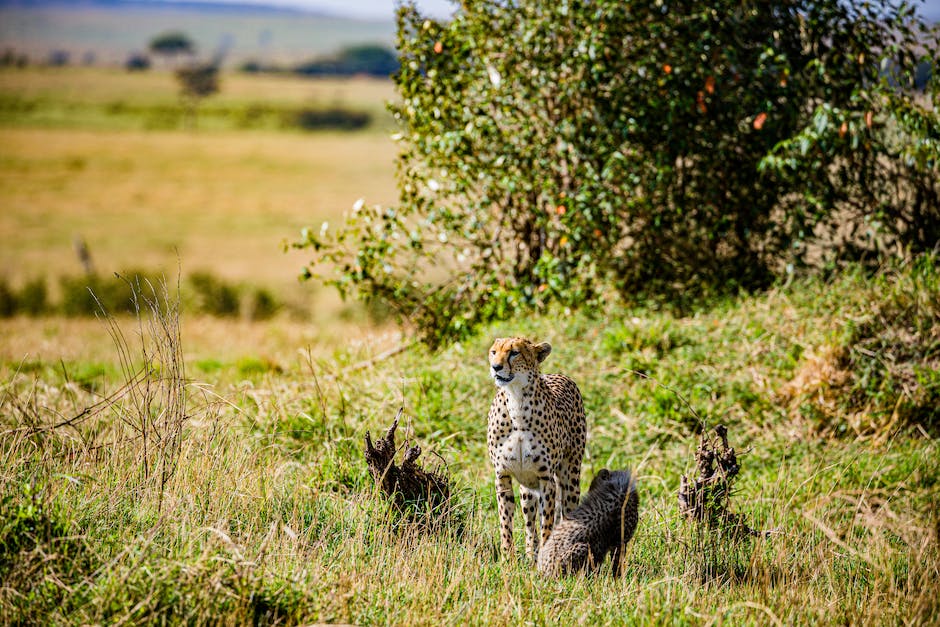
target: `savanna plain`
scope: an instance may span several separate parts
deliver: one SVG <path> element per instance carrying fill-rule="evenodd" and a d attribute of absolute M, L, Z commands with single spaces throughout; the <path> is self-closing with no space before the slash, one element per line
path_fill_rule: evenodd
<path fill-rule="evenodd" d="M 3 624 L 312 624 L 938 624 L 940 611 L 940 262 L 930 255 L 886 266 L 874 274 L 851 267 L 813 278 L 796 278 L 762 293 L 717 299 L 687 311 L 624 304 L 617 298 L 592 314 L 553 310 L 487 327 L 469 340 L 429 352 L 377 310 L 345 303 L 324 287 L 297 282 L 305 255 L 286 246 L 304 229 L 337 223 L 355 202 L 395 203 L 393 122 L 381 103 L 395 96 L 391 83 L 370 80 L 314 81 L 278 76 L 223 74 L 220 93 L 201 104 L 194 127 L 182 125 L 172 75 L 89 68 L 0 69 L 0 271 L 6 293 L 24 297 L 27 285 L 46 285 L 45 306 L 12 308 L 0 321 L 0 618 Z M 524 335 L 553 343 L 543 370 L 571 375 L 584 393 L 589 432 L 581 488 L 602 468 L 632 468 L 638 477 L 641 522 L 625 554 L 623 574 L 541 579 L 525 559 L 499 555 L 496 502 L 485 445 L 486 413 L 494 392 L 484 356 L 494 336 Z M 423 447 L 422 461 L 452 478 L 449 513 L 431 523 L 391 510 L 368 474 L 362 451 L 363 435 L 382 433 L 402 407 L 400 436 Z M 726 425 L 742 465 L 729 506 L 767 536 L 752 538 L 698 527 L 680 516 L 676 495 L 682 474 L 692 475 L 699 438 L 719 424 Z M 102 282 L 118 271 L 131 283 L 139 312 L 74 315 L 58 304 L 86 271 L 75 254 L 75 241 L 82 241 Z M 282 123 L 292 111 L 313 102 L 368 111 L 373 121 L 365 130 L 301 132 Z M 199 306 L 199 285 L 262 289 L 274 304 L 260 317 L 242 302 L 220 317 Z"/>

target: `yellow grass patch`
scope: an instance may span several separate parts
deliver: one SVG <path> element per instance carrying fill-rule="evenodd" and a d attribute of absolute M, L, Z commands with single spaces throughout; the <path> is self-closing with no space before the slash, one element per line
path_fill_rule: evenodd
<path fill-rule="evenodd" d="M 38 276 L 52 277 L 79 271 L 72 244 L 76 235 L 86 239 L 98 269 L 105 273 L 130 267 L 176 269 L 178 256 L 184 272 L 205 268 L 225 278 L 283 285 L 292 285 L 307 257 L 302 252 L 282 253 L 281 244 L 297 237 L 301 228 L 340 217 L 360 196 L 377 203 L 394 203 L 394 142 L 382 134 L 191 133 L 179 132 L 105 132 L 76 130 L 0 129 L 0 145 L 5 146 L 0 160 L 0 236 L 5 244 L 0 250 L 0 268 L 14 282 Z"/>
<path fill-rule="evenodd" d="M 332 361 L 339 352 L 346 358 L 364 362 L 402 343 L 402 333 L 391 325 L 379 326 L 364 320 L 344 320 L 334 317 L 327 320 L 296 321 L 283 317 L 267 322 L 228 319 L 205 316 L 188 316 L 184 314 L 180 324 L 184 360 L 190 369 L 203 360 L 212 360 L 224 365 L 236 364 L 239 360 L 253 359 L 274 369 L 308 370 L 308 359 Z M 40 318 L 24 317 L 0 318 L 0 363 L 13 370 L 17 364 L 37 363 L 118 363 L 118 354 L 104 321 L 91 318 L 69 318 L 56 316 Z M 117 321 L 131 345 L 136 342 L 137 320 L 121 316 Z M 7 378 L 11 372 L 0 371 Z"/>

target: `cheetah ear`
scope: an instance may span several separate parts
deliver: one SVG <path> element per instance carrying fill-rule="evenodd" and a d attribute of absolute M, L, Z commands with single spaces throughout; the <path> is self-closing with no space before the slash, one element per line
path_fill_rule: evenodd
<path fill-rule="evenodd" d="M 533 347 L 536 353 L 536 358 L 539 363 L 543 362 L 547 356 L 551 353 L 552 349 L 551 345 L 547 342 L 544 342 L 537 344 Z"/>
<path fill-rule="evenodd" d="M 610 473 L 608 469 L 604 468 L 602 468 L 597 474 L 597 478 L 602 480 L 606 480 L 610 477 Z"/>

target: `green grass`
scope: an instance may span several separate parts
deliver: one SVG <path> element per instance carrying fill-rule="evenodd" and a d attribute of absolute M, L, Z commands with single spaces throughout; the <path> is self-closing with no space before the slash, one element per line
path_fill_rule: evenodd
<path fill-rule="evenodd" d="M 0 621 L 55 623 L 226 623 L 565 624 L 838 623 L 931 623 L 940 611 L 940 455 L 936 424 L 911 411 L 889 421 L 857 422 L 860 410 L 876 414 L 904 402 L 936 403 L 935 392 L 911 388 L 900 360 L 886 361 L 905 347 L 905 363 L 936 371 L 939 291 L 935 257 L 871 277 L 851 272 L 830 281 L 806 280 L 758 296 L 722 301 L 683 318 L 650 309 L 610 309 L 592 317 L 561 312 L 493 326 L 471 340 L 432 354 L 418 347 L 363 368 L 370 349 L 351 343 L 331 354 L 270 366 L 263 359 L 188 363 L 188 378 L 186 411 L 174 414 L 162 395 L 179 381 L 157 376 L 149 381 L 156 394 L 145 417 L 127 395 L 83 415 L 81 410 L 122 387 L 121 369 L 88 370 L 96 388 L 70 385 L 57 370 L 32 364 L 15 375 L 8 368 L 0 399 L 0 493 L 5 510 L 0 568 L 8 584 L 0 593 Z M 625 576 L 541 580 L 528 563 L 499 557 L 494 493 L 485 446 L 485 415 L 493 393 L 484 354 L 493 336 L 523 333 L 554 344 L 545 370 L 567 372 L 580 384 L 588 408 L 589 436 L 582 486 L 602 467 L 634 467 L 639 477 L 641 520 L 626 557 Z M 441 530 L 429 534 L 395 519 L 373 489 L 361 452 L 363 434 L 386 428 L 402 404 L 406 412 L 398 435 L 442 456 L 455 483 L 458 515 Z M 755 527 L 778 530 L 768 539 L 726 540 L 693 528 L 678 517 L 676 497 L 680 474 L 689 473 L 701 426 L 692 409 L 710 426 L 726 423 L 743 467 L 730 505 Z M 859 347 L 882 356 L 881 382 L 898 377 L 898 386 L 873 385 L 868 364 L 819 356 L 852 355 Z M 160 447 L 174 425 L 167 415 L 180 416 L 179 449 Z M 870 344 L 867 321 L 879 321 L 881 344 Z M 174 469 L 164 486 L 157 481 L 160 467 Z M 845 370 L 838 385 L 824 378 L 835 369 Z M 47 428 L 73 416 L 83 416 L 65 427 Z M 924 340 L 911 345 L 902 329 Z M 159 331 L 145 341 L 160 343 Z"/>
<path fill-rule="evenodd" d="M 470 340 L 431 354 L 417 347 L 376 362 L 369 360 L 406 339 L 321 290 L 309 289 L 310 320 L 298 321 L 284 312 L 262 323 L 188 315 L 165 326 L 127 317 L 112 321 L 20 316 L 0 321 L 0 624 L 250 623 L 475 624 L 930 623 L 940 614 L 940 452 L 938 446 L 940 295 L 936 256 L 870 276 L 849 271 L 830 280 L 802 280 L 760 295 L 719 301 L 685 316 L 615 304 L 593 316 L 558 311 L 492 326 Z M 0 70 L 0 96 L 38 102 L 35 112 L 9 115 L 0 122 L 0 264 L 10 291 L 25 303 L 43 300 L 27 283 L 46 277 L 49 303 L 60 303 L 54 280 L 76 266 L 71 238 L 82 234 L 102 275 L 131 266 L 218 277 L 218 303 L 231 303 L 223 285 L 261 285 L 289 295 L 304 257 L 279 251 L 302 227 L 337 220 L 356 198 L 394 203 L 393 143 L 380 133 L 306 133 L 207 126 L 196 131 L 146 130 L 146 113 L 174 103 L 175 88 L 168 74 L 129 75 L 102 70 Z M 493 394 L 484 356 L 493 337 L 521 334 L 547 340 L 555 346 L 545 369 L 570 374 L 584 393 L 590 429 L 582 485 L 602 467 L 633 467 L 640 479 L 641 520 L 620 581 L 606 576 L 542 581 L 527 563 L 499 557 L 494 492 L 485 446 L 486 411 Z M 456 516 L 437 533 L 422 532 L 393 516 L 374 492 L 361 452 L 363 434 L 385 430 L 401 405 L 406 409 L 399 436 L 421 444 L 430 463 L 439 453 L 455 483 Z M 726 423 L 743 465 L 731 506 L 755 527 L 779 530 L 769 539 L 727 542 L 689 527 L 677 514 L 679 476 L 689 472 L 701 429 Z M 250 107 L 260 93 L 274 107 L 297 107 L 322 88 L 320 100 L 377 102 L 387 83 L 334 83 L 231 76 L 214 102 L 231 110 Z"/>
<path fill-rule="evenodd" d="M 180 86 L 172 72 L 165 70 L 131 73 L 120 69 L 88 67 L 34 67 L 26 69 L 0 68 L 0 126 L 31 128 L 140 131 L 186 129 L 189 120 L 180 98 Z M 384 104 L 394 96 L 391 81 L 363 78 L 335 79 L 309 79 L 286 75 L 248 75 L 231 72 L 222 72 L 219 93 L 203 99 L 199 105 L 194 125 L 201 131 L 241 130 L 298 132 L 297 118 L 300 112 L 333 109 L 368 114 L 372 130 L 389 131 L 393 124 Z"/>

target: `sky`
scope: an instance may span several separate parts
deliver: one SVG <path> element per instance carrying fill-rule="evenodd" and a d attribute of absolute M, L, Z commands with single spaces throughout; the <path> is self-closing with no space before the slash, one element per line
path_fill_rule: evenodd
<path fill-rule="evenodd" d="M 225 1 L 246 2 L 256 4 L 268 4 L 322 10 L 341 15 L 372 19 L 393 19 L 396 6 L 395 0 L 227 0 Z M 416 4 L 422 12 L 438 18 L 447 18 L 452 12 L 457 3 L 448 0 L 416 0 Z"/>
<path fill-rule="evenodd" d="M 337 14 L 372 19 L 393 19 L 396 4 L 395 0 L 225 0 L 227 1 L 272 4 L 330 11 Z M 416 4 L 424 12 L 434 17 L 445 18 L 449 16 L 458 2 L 449 0 L 416 0 Z M 940 20 L 940 0 L 926 0 L 922 3 L 916 1 L 922 14 L 934 20 Z"/>
<path fill-rule="evenodd" d="M 208 0 L 212 1 L 289 6 L 330 12 L 335 14 L 370 19 L 393 19 L 396 5 L 396 0 Z M 446 18 L 452 13 L 459 0 L 415 0 L 418 7 L 425 13 L 437 18 Z M 921 14 L 934 21 L 940 21 L 940 0 L 914 0 Z"/>

